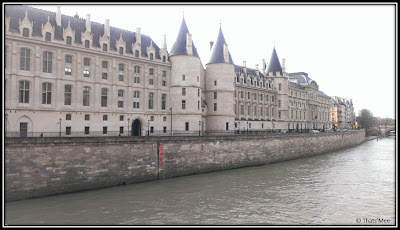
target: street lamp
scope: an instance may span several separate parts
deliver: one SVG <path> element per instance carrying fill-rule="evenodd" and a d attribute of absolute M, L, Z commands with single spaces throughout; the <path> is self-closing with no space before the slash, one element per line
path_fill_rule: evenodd
<path fill-rule="evenodd" d="M 62 119 L 60 117 L 59 122 L 60 123 L 56 123 L 60 125 L 59 137 L 61 137 L 61 123 Z"/>
<path fill-rule="evenodd" d="M 240 134 L 240 120 L 238 123 L 238 134 Z"/>
<path fill-rule="evenodd" d="M 129 137 L 129 133 L 130 123 L 130 118 L 126 119 L 128 120 L 128 135 Z"/>

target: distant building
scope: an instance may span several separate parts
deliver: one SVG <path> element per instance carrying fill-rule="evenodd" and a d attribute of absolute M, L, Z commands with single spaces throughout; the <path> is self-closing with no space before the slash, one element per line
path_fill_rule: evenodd
<path fill-rule="evenodd" d="M 61 136 L 76 135 L 118 135 L 118 133 L 136 136 L 167 134 L 171 131 L 192 133 L 199 131 L 274 130 L 300 131 L 306 129 L 325 129 L 331 127 L 331 98 L 319 90 L 319 85 L 304 72 L 286 73 L 284 59 L 280 62 L 275 47 L 268 65 L 263 61 L 263 67 L 248 68 L 245 61 L 242 66 L 234 63 L 221 28 L 217 36 L 215 43 L 211 43 L 211 56 L 204 68 L 184 18 L 176 40 L 169 53 L 165 38 L 161 48 L 148 36 L 142 34 L 140 28 L 133 32 L 110 26 L 109 18 L 102 24 L 90 21 L 90 14 L 84 19 L 77 15 L 73 17 L 62 15 L 59 7 L 56 13 L 19 5 L 5 5 L 5 106 L 7 131 L 28 135 L 38 136 L 43 132 L 60 132 Z M 343 107 L 342 113 L 352 114 Z M 348 124 L 350 120 L 345 119 L 341 122 Z"/>
<path fill-rule="evenodd" d="M 345 128 L 348 129 L 352 129 L 356 124 L 355 120 L 355 116 L 353 104 L 351 99 L 343 98 L 335 96 L 334 96 L 332 97 L 331 98 L 331 112 L 332 128 L 336 127 L 337 128 L 341 129 Z"/>

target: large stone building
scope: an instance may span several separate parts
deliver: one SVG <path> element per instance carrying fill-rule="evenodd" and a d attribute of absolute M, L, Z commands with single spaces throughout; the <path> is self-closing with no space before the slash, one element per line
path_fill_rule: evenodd
<path fill-rule="evenodd" d="M 331 113 L 330 113 L 332 124 L 332 128 L 345 129 L 351 129 L 355 127 L 355 116 L 353 104 L 351 99 L 343 98 L 335 96 L 331 96 Z"/>
<path fill-rule="evenodd" d="M 19 5 L 5 5 L 5 96 L 6 130 L 11 134 L 38 136 L 41 133 L 52 133 L 62 135 L 145 135 L 169 135 L 172 129 L 175 133 L 196 133 L 200 131 L 275 130 L 285 131 L 330 128 L 331 98 L 319 90 L 318 84 L 305 73 L 286 73 L 284 58 L 281 65 L 275 47 L 268 65 L 264 63 L 261 69 L 236 65 L 233 60 L 221 28 L 211 49 L 211 57 L 204 67 L 185 21 L 183 18 L 176 41 L 168 53 L 165 38 L 161 48 L 149 37 L 141 33 L 140 28 L 133 32 L 110 26 L 110 21 L 106 20 L 104 24 L 92 22 L 88 14 L 85 19 L 62 15 L 59 7 L 56 13 Z"/>

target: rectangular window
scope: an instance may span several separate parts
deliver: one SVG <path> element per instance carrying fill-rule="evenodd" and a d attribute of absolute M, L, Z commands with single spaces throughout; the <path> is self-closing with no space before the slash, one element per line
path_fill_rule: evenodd
<path fill-rule="evenodd" d="M 108 49 L 108 48 L 107 44 L 103 43 L 103 51 L 107 51 Z"/>
<path fill-rule="evenodd" d="M 149 75 L 154 75 L 154 69 L 150 68 L 149 71 Z"/>
<path fill-rule="evenodd" d="M 103 121 L 107 121 L 108 119 L 108 115 L 103 115 Z"/>
<path fill-rule="evenodd" d="M 163 56 L 163 62 L 166 62 L 166 56 Z"/>
<path fill-rule="evenodd" d="M 29 103 L 29 82 L 27 81 L 20 81 L 19 84 L 19 103 Z"/>
<path fill-rule="evenodd" d="M 215 79 L 214 83 L 215 87 L 217 85 L 217 81 Z"/>
<path fill-rule="evenodd" d="M 137 50 L 135 50 L 135 57 L 139 57 L 139 51 Z"/>
<path fill-rule="evenodd" d="M 133 98 L 140 98 L 140 91 L 134 91 L 133 94 Z"/>
<path fill-rule="evenodd" d="M 29 37 L 29 29 L 27 28 L 23 28 L 23 37 Z"/>
<path fill-rule="evenodd" d="M 167 117 L 165 115 L 163 118 L 163 122 L 166 122 L 167 121 Z"/>
<path fill-rule="evenodd" d="M 182 88 L 182 96 L 186 96 L 186 88 Z"/>
<path fill-rule="evenodd" d="M 51 41 L 51 33 L 50 32 L 46 32 L 45 35 L 45 40 L 47 41 Z"/>
<path fill-rule="evenodd" d="M 150 128 L 150 133 L 154 133 L 154 127 L 152 125 Z"/>
<path fill-rule="evenodd" d="M 52 87 L 51 83 L 42 83 L 42 104 L 51 104 L 51 87 Z"/>
<path fill-rule="evenodd" d="M 149 108 L 149 109 L 153 109 L 153 105 L 154 93 L 149 93 L 149 106 L 148 104 Z"/>
<path fill-rule="evenodd" d="M 120 115 L 120 121 L 124 121 L 124 116 L 122 115 Z"/>
<path fill-rule="evenodd" d="M 107 134 L 107 127 L 103 127 L 103 134 Z"/>
<path fill-rule="evenodd" d="M 107 107 L 107 96 L 108 90 L 106 88 L 102 88 L 101 91 L 101 107 Z"/>
<path fill-rule="evenodd" d="M 108 67 L 108 62 L 106 61 L 102 61 L 102 68 L 103 68 L 107 69 Z"/>
<path fill-rule="evenodd" d="M 214 99 L 217 99 L 217 92 L 214 92 Z"/>
<path fill-rule="evenodd" d="M 124 93 L 124 90 L 118 90 L 118 97 L 123 97 Z"/>
<path fill-rule="evenodd" d="M 214 111 L 217 111 L 217 103 L 214 103 Z"/>
<path fill-rule="evenodd" d="M 123 47 L 119 47 L 119 54 L 123 54 Z"/>
<path fill-rule="evenodd" d="M 66 44 L 71 45 L 72 43 L 72 37 L 71 36 L 67 36 L 66 39 Z"/>
<path fill-rule="evenodd" d="M 166 81 L 163 80 L 162 82 L 162 86 L 166 86 Z"/>
<path fill-rule="evenodd" d="M 182 109 L 186 109 L 186 100 L 182 100 Z"/>
<path fill-rule="evenodd" d="M 161 109 L 164 110 L 166 109 L 166 94 L 162 94 L 161 97 Z"/>
<path fill-rule="evenodd" d="M 167 127 L 165 125 L 163 128 L 163 133 L 166 133 L 167 131 Z"/>
<path fill-rule="evenodd" d="M 90 98 L 90 88 L 88 87 L 84 87 L 83 90 L 83 106 L 89 106 Z"/>
<path fill-rule="evenodd" d="M 182 80 L 185 81 L 185 75 L 182 75 Z"/>
<path fill-rule="evenodd" d="M 90 59 L 88 58 L 84 58 L 84 66 L 90 66 Z"/>
<path fill-rule="evenodd" d="M 71 127 L 66 127 L 66 133 L 65 134 L 67 135 L 71 135 Z"/>
<path fill-rule="evenodd" d="M 108 74 L 103 72 L 102 75 L 102 79 L 106 79 L 105 80 L 108 78 Z"/>
<path fill-rule="evenodd" d="M 89 40 L 85 40 L 85 48 L 89 48 L 90 46 L 90 41 Z"/>
<path fill-rule="evenodd" d="M 189 131 L 189 122 L 185 122 L 185 131 Z"/>
<path fill-rule="evenodd" d="M 140 66 L 134 66 L 134 73 L 140 73 Z"/>
<path fill-rule="evenodd" d="M 48 52 L 43 52 L 43 72 L 47 73 L 51 73 L 52 71 L 52 53 Z"/>
<path fill-rule="evenodd" d="M 68 64 L 72 64 L 72 56 L 70 55 L 65 55 L 65 63 Z"/>
<path fill-rule="evenodd" d="M 166 75 L 167 71 L 162 71 L 162 77 L 166 77 Z"/>
<path fill-rule="evenodd" d="M 134 83 L 140 83 L 140 78 L 138 77 L 134 77 Z"/>
<path fill-rule="evenodd" d="M 124 71 L 124 64 L 120 64 L 118 65 L 119 67 L 118 66 L 119 71 Z"/>
<path fill-rule="evenodd" d="M 229 122 L 226 122 L 226 130 L 229 130 Z"/>
<path fill-rule="evenodd" d="M 28 49 L 22 48 L 20 51 L 20 70 L 30 71 L 30 50 Z"/>
<path fill-rule="evenodd" d="M 85 114 L 84 116 L 84 120 L 87 121 L 91 120 L 90 119 L 90 115 L 89 114 Z"/>
<path fill-rule="evenodd" d="M 149 79 L 149 85 L 153 85 L 153 79 Z"/>
<path fill-rule="evenodd" d="M 91 127 L 85 127 L 84 132 L 84 134 L 88 135 L 89 133 L 89 128 Z"/>
<path fill-rule="evenodd" d="M 150 53 L 150 60 L 153 60 L 154 55 L 152 54 L 154 53 Z"/>
<path fill-rule="evenodd" d="M 123 101 L 118 101 L 118 108 L 123 108 Z"/>
<path fill-rule="evenodd" d="M 65 75 L 72 75 L 72 69 L 68 67 L 65 67 Z"/>
<path fill-rule="evenodd" d="M 66 114 L 66 120 L 71 120 L 72 115 L 70 114 Z"/>
<path fill-rule="evenodd" d="M 71 105 L 72 91 L 72 86 L 70 85 L 65 85 L 64 94 L 64 105 Z"/>
<path fill-rule="evenodd" d="M 139 102 L 133 102 L 133 108 L 136 109 L 141 108 L 139 106 Z"/>
<path fill-rule="evenodd" d="M 122 75 L 118 75 L 118 79 L 119 81 L 123 81 L 124 80 L 124 76 Z"/>
<path fill-rule="evenodd" d="M 84 70 L 83 73 L 84 77 L 90 77 L 90 71 L 88 70 Z"/>
<path fill-rule="evenodd" d="M 124 127 L 120 127 L 120 132 L 118 133 L 123 134 L 124 132 Z"/>

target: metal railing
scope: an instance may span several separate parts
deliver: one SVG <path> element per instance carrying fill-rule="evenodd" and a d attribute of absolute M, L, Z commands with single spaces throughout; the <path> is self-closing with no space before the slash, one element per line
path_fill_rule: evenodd
<path fill-rule="evenodd" d="M 141 136 L 206 136 L 223 136 L 246 135 L 268 135 L 285 134 L 289 135 L 294 134 L 309 133 L 313 134 L 310 129 L 290 129 L 286 130 L 276 129 L 244 129 L 240 130 L 236 129 L 237 130 L 232 130 L 222 131 L 218 130 L 196 131 L 186 131 L 176 130 L 170 131 L 156 130 L 152 132 L 150 131 L 143 131 Z M 115 131 L 109 131 L 105 132 L 99 131 L 90 131 L 89 133 L 81 132 L 72 132 L 66 133 L 65 131 L 60 133 L 61 132 L 9 132 L 5 132 L 5 137 L 15 138 L 22 137 L 20 138 L 35 137 L 96 137 L 119 136 L 132 136 L 132 133 L 127 131 L 123 132 Z M 317 130 L 321 133 L 328 132 L 333 132 L 328 130 L 320 129 L 312 129 Z M 340 130 L 336 130 L 335 132 L 340 132 Z"/>

